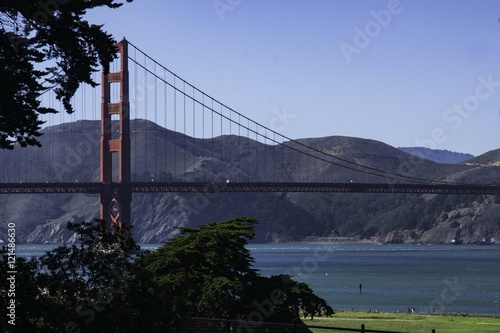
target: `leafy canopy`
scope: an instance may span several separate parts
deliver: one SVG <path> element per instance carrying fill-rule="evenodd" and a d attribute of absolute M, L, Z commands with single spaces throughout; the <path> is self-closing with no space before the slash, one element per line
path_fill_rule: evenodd
<path fill-rule="evenodd" d="M 180 228 L 181 234 L 152 253 L 144 253 L 134 241 L 129 227 L 125 226 L 108 230 L 103 220 L 68 224 L 68 228 L 79 236 L 79 245 L 60 246 L 40 257 L 31 259 L 19 258 L 16 263 L 16 328 L 23 332 L 162 332 L 182 332 L 192 317 L 251 320 L 263 322 L 300 322 L 300 316 L 333 315 L 333 310 L 304 283 L 296 282 L 286 275 L 263 277 L 252 266 L 254 261 L 246 244 L 254 237 L 257 220 L 246 216 L 230 220 L 203 225 L 193 228 Z M 0 304 L 5 310 L 11 298 L 8 294 L 8 288 L 0 289 Z M 6 281 L 9 276 L 7 265 L 0 265 L 0 279 Z M 5 321 L 0 321 L 0 331 L 8 331 L 14 327 Z M 0 260 L 8 260 L 0 249 Z"/>
<path fill-rule="evenodd" d="M 324 314 L 329 316 L 333 314 L 333 310 L 324 300 L 317 296 L 306 284 L 297 282 L 286 275 L 263 277 L 252 266 L 254 261 L 247 246 L 248 242 L 254 238 L 257 220 L 249 217 L 241 217 L 230 220 L 203 225 L 193 228 L 180 228 L 181 235 L 170 241 L 154 252 L 142 258 L 144 269 L 163 292 L 178 304 L 182 304 L 184 313 L 189 317 L 253 319 L 252 314 L 259 312 L 268 321 L 285 322 L 289 323 L 300 318 L 301 313 L 312 317 Z"/>
<path fill-rule="evenodd" d="M 68 223 L 68 229 L 75 232 L 79 238 L 79 245 L 60 246 L 38 258 L 16 258 L 16 323 L 15 327 L 0 319 L 0 331 L 5 332 L 15 328 L 19 332 L 127 332 L 122 325 L 129 325 L 129 321 L 123 322 L 123 317 L 135 318 L 131 306 L 121 301 L 129 291 L 130 282 L 136 274 L 134 263 L 142 254 L 139 248 L 132 238 L 128 227 L 106 229 L 106 221 L 96 220 L 92 222 Z M 7 291 L 4 287 L 0 292 L 0 303 L 5 308 L 12 297 L 8 295 Z M 4 280 L 9 276 L 7 265 L 3 264 L 0 267 L 0 278 Z M 6 260 L 5 252 L 0 249 L 0 259 Z"/>
<path fill-rule="evenodd" d="M 254 229 L 255 219 L 243 217 L 227 221 L 202 225 L 195 228 L 180 228 L 181 235 L 173 239 L 157 250 L 144 258 L 145 269 L 153 276 L 156 283 L 162 288 L 168 290 L 168 294 L 186 305 L 191 316 L 210 317 L 232 317 L 236 315 L 234 311 L 242 307 L 241 301 L 247 289 L 257 276 L 256 270 L 250 267 L 254 261 L 246 247 L 247 241 L 253 239 L 255 233 Z"/>

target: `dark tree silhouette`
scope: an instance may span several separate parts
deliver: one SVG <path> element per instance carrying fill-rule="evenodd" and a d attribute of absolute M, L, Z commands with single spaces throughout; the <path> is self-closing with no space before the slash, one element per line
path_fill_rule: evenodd
<path fill-rule="evenodd" d="M 143 257 L 141 261 L 144 266 L 143 271 L 147 272 L 160 291 L 155 297 L 162 295 L 171 299 L 176 309 L 182 309 L 182 316 L 189 317 L 232 318 L 254 320 L 251 314 L 259 313 L 265 321 L 290 323 L 294 320 L 299 323 L 301 314 L 311 317 L 325 315 L 330 316 L 334 313 L 332 308 L 321 298 L 316 295 L 306 284 L 295 281 L 286 275 L 263 277 L 252 266 L 254 260 L 246 246 L 248 241 L 254 238 L 256 220 L 248 217 L 241 217 L 235 219 L 203 225 L 195 228 L 180 228 L 181 235 L 167 243 L 156 251 Z"/>
<path fill-rule="evenodd" d="M 112 226 L 110 230 L 102 219 L 91 222 L 68 223 L 68 229 L 77 234 L 79 243 L 69 246 L 60 246 L 37 258 L 30 259 L 18 258 L 16 265 L 15 326 L 8 323 L 9 317 L 5 316 L 0 321 L 0 332 L 10 332 L 15 329 L 24 332 L 78 332 L 82 333 L 129 332 L 183 332 L 183 327 L 191 317 L 234 318 L 255 321 L 257 316 L 264 321 L 289 323 L 293 321 L 300 323 L 300 315 L 313 317 L 323 315 L 331 316 L 334 310 L 305 284 L 293 280 L 287 275 L 263 277 L 252 267 L 253 259 L 246 245 L 254 237 L 256 220 L 248 216 L 191 228 L 180 228 L 181 234 L 152 253 L 144 253 L 133 239 L 130 227 Z M 7 288 L 0 289 L 0 304 L 5 310 L 13 297 Z M 0 268 L 0 279 L 7 282 L 10 275 L 8 265 L 2 264 Z M 0 263 L 8 260 L 8 251 L 0 249 Z"/>
<path fill-rule="evenodd" d="M 2 0 L 0 6 L 0 148 L 13 149 L 16 141 L 23 147 L 31 145 L 41 146 L 38 140 L 42 123 L 39 117 L 43 113 L 58 113 L 55 109 L 41 106 L 39 97 L 47 90 L 53 88 L 58 99 L 62 101 L 65 111 L 72 114 L 73 110 L 70 101 L 81 83 L 86 83 L 96 87 L 91 75 L 100 65 L 107 66 L 116 56 L 113 37 L 102 29 L 102 25 L 92 24 L 82 18 L 88 10 L 98 7 L 118 8 L 123 4 L 112 0 L 65 1 L 61 0 L 43 1 L 21 0 Z"/>

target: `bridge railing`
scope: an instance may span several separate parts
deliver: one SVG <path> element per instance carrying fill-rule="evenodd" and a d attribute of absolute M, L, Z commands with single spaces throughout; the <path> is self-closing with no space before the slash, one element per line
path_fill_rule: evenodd
<path fill-rule="evenodd" d="M 246 182 L 138 182 L 116 183 L 84 182 L 71 183 L 57 182 L 29 183 L 22 182 L 18 183 L 0 183 L 0 194 L 54 193 L 82 193 L 95 194 L 116 192 L 122 189 L 135 193 L 184 192 L 202 195 L 223 192 L 325 192 L 362 193 L 394 193 L 433 194 L 449 194 L 500 195 L 500 185 L 434 184 L 398 184 L 376 183 L 282 183 L 262 182 L 258 183 Z"/>

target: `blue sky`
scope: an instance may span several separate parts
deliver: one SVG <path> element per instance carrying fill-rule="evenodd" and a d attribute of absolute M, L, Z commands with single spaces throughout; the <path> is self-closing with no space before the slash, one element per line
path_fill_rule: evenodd
<path fill-rule="evenodd" d="M 421 146 L 469 153 L 477 155 L 500 147 L 500 1 L 465 0 L 306 0 L 136 0 L 116 10 L 100 9 L 88 13 L 87 20 L 100 24 L 119 41 L 123 36 L 175 73 L 235 110 L 266 126 L 292 138 L 319 137 L 335 135 L 359 137 L 378 140 L 394 146 Z"/>

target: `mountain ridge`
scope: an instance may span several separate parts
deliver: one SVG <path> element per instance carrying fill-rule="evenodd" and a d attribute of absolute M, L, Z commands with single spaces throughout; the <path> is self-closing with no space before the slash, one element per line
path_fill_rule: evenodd
<path fill-rule="evenodd" d="M 197 225 L 244 215 L 257 217 L 261 222 L 257 230 L 256 241 L 260 242 L 309 240 L 321 237 L 329 230 L 336 229 L 349 238 L 389 242 L 421 242 L 447 243 L 454 230 L 451 226 L 483 223 L 493 226 L 482 234 L 467 238 L 467 242 L 479 242 L 479 238 L 500 239 L 500 220 L 496 212 L 499 205 L 492 196 L 435 196 L 384 194 L 238 193 L 229 194 L 211 193 L 162 193 L 158 194 L 134 194 L 132 202 L 132 221 L 134 236 L 140 243 L 160 243 L 176 235 L 179 227 Z M 328 163 L 303 163 L 308 158 L 289 148 L 301 149 L 300 144 L 310 145 L 322 156 L 329 156 L 339 164 L 358 163 L 373 168 L 414 177 L 471 183 L 500 183 L 500 168 L 495 165 L 500 155 L 492 151 L 460 164 L 442 164 L 409 154 L 379 141 L 339 136 L 300 139 L 276 145 L 270 145 L 234 135 L 225 135 L 213 138 L 195 138 L 163 128 L 147 120 L 131 120 L 132 180 L 151 181 L 191 180 L 206 181 L 264 181 L 277 178 L 281 181 L 299 182 L 330 177 L 332 182 L 367 181 L 373 176 L 356 174 Z M 81 121 L 59 125 L 46 129 L 40 150 L 23 149 L 0 153 L 4 166 L 0 174 L 1 181 L 98 181 L 100 126 L 98 121 Z M 98 196 L 81 194 L 69 195 L 5 195 L 0 204 L 1 233 L 9 221 L 16 222 L 18 242 L 55 243 L 74 242 L 74 237 L 65 231 L 65 222 L 88 220 L 97 217 L 99 207 Z M 169 163 L 176 156 L 186 157 L 182 162 Z M 71 152 L 68 147 L 73 141 L 77 143 Z M 468 221 L 478 214 L 482 215 L 473 221 Z"/>
<path fill-rule="evenodd" d="M 425 147 L 399 147 L 398 149 L 413 155 L 433 161 L 439 163 L 447 163 L 454 164 L 461 163 L 474 158 L 474 155 L 466 153 L 456 152 L 447 150 L 437 149 L 433 149 Z"/>

